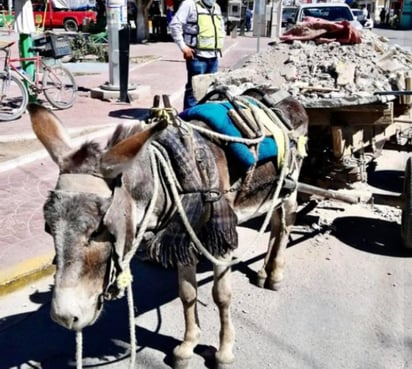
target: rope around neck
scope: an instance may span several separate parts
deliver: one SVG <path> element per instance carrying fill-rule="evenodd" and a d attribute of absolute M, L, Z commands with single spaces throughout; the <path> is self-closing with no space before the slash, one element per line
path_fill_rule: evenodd
<path fill-rule="evenodd" d="M 153 212 L 158 196 L 160 182 L 158 172 L 156 169 L 156 161 L 152 154 L 151 157 L 151 166 L 153 170 L 154 180 L 154 187 L 153 196 L 151 200 L 147 211 L 131 249 L 122 262 L 122 271 L 118 277 L 121 282 L 119 287 L 127 288 L 127 297 L 129 320 L 130 348 L 130 360 L 129 369 L 135 369 L 136 359 L 137 343 L 135 330 L 134 311 L 134 303 L 132 285 L 132 277 L 130 271 L 130 261 L 137 249 L 143 237 L 148 225 L 149 220 Z M 82 331 L 76 331 L 76 369 L 83 369 L 82 365 L 83 349 L 83 340 Z"/>

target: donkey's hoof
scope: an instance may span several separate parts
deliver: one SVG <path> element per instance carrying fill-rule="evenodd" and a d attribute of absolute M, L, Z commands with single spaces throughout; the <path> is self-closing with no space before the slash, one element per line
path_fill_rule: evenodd
<path fill-rule="evenodd" d="M 258 276 L 256 278 L 256 283 L 257 287 L 262 288 L 266 287 L 265 286 L 266 280 L 266 278 L 262 278 Z"/>
<path fill-rule="evenodd" d="M 235 358 L 232 352 L 228 350 L 226 351 L 217 351 L 215 355 L 216 364 L 215 367 L 217 369 L 229 369 L 234 362 Z"/>
<path fill-rule="evenodd" d="M 224 363 L 216 362 L 215 369 L 231 369 L 233 368 L 232 364 L 234 363 Z"/>
<path fill-rule="evenodd" d="M 280 289 L 282 285 L 282 281 L 276 281 L 270 280 L 268 279 L 266 284 L 266 288 L 271 290 L 276 291 L 280 290 Z"/>
<path fill-rule="evenodd" d="M 176 359 L 175 357 L 173 368 L 176 369 L 188 369 L 189 367 L 190 362 L 190 358 L 182 359 Z"/>

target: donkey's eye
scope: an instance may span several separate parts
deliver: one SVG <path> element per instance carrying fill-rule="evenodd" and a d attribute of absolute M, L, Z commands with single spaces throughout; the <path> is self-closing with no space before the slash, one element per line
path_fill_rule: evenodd
<path fill-rule="evenodd" d="M 49 234 L 51 234 L 51 229 L 48 223 L 46 222 L 44 226 L 44 231 Z"/>
<path fill-rule="evenodd" d="M 99 230 L 95 230 L 90 236 L 90 240 L 92 240 L 96 239 L 99 235 Z"/>
<path fill-rule="evenodd" d="M 101 221 L 97 228 L 91 233 L 89 238 L 89 242 L 92 241 L 98 241 L 100 238 L 100 242 L 105 230 L 103 222 Z"/>

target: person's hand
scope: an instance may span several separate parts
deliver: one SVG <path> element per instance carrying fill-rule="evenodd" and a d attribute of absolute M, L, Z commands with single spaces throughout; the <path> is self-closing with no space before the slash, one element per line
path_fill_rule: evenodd
<path fill-rule="evenodd" d="M 182 51 L 183 52 L 183 56 L 185 60 L 189 60 L 193 59 L 194 55 L 194 51 L 193 49 L 189 47 L 185 47 Z"/>

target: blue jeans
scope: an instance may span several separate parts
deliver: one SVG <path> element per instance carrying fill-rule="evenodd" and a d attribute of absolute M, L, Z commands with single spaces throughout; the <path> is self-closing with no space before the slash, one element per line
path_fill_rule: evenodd
<path fill-rule="evenodd" d="M 203 74 L 213 73 L 217 72 L 218 68 L 218 57 L 208 58 L 204 58 L 196 56 L 191 60 L 186 60 L 187 74 L 187 83 L 185 87 L 184 104 L 184 109 L 194 106 L 197 102 L 193 95 L 192 82 L 192 77 L 196 75 Z"/>

